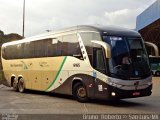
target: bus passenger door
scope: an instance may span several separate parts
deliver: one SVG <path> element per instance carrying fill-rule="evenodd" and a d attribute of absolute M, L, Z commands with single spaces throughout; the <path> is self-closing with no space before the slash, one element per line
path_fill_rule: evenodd
<path fill-rule="evenodd" d="M 96 75 L 94 75 L 95 79 L 95 97 L 98 98 L 102 98 L 102 99 L 106 97 L 104 92 L 107 92 L 103 89 L 107 87 L 106 86 L 105 82 L 102 81 L 103 78 L 102 77 L 106 72 L 105 64 L 105 60 L 104 53 L 102 48 L 94 48 L 93 51 L 93 65 L 94 69 L 98 71 L 98 72 L 96 72 L 95 71 Z M 98 73 L 99 71 L 101 73 Z"/>

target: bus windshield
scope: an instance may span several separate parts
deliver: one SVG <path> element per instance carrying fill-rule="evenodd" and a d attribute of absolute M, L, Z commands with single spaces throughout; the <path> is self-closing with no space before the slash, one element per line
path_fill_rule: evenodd
<path fill-rule="evenodd" d="M 105 42 L 106 42 L 110 45 L 111 49 L 111 59 L 109 59 L 109 69 L 112 76 L 124 79 L 136 79 L 143 78 L 150 74 L 150 67 L 147 53 L 142 40 L 140 37 L 136 38 L 130 37 L 120 37 L 108 36 L 104 36 L 103 38 Z"/>

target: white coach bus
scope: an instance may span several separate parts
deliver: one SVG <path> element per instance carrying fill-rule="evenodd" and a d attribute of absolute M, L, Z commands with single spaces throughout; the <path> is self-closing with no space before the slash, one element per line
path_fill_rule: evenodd
<path fill-rule="evenodd" d="M 50 92 L 63 94 L 72 95 L 80 102 L 85 102 L 89 99 L 118 99 L 139 97 L 151 95 L 152 85 L 151 69 L 150 68 L 148 56 L 144 44 L 144 42 L 140 34 L 134 31 L 126 29 L 113 27 L 89 26 L 77 26 L 71 28 L 65 29 L 55 32 L 51 32 L 41 35 L 17 41 L 9 42 L 2 45 L 1 57 L 4 77 L 7 82 L 9 86 L 20 92 L 23 92 L 27 89 Z"/>

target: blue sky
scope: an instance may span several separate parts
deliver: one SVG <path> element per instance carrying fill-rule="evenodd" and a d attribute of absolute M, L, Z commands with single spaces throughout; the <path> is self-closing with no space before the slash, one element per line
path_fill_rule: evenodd
<path fill-rule="evenodd" d="M 154 2 L 156 0 L 26 0 L 26 11 L 25 36 L 31 36 L 42 33 L 46 32 L 46 30 L 54 30 L 52 31 L 66 27 L 85 24 L 91 24 L 114 25 L 128 28 L 133 29 L 135 28 L 136 21 L 136 17 Z M 0 0 L 0 30 L 2 30 L 6 33 L 15 33 L 22 34 L 22 10 L 23 0 Z"/>

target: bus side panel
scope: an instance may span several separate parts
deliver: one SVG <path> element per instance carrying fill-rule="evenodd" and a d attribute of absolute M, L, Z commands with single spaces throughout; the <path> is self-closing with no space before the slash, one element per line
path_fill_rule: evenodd
<path fill-rule="evenodd" d="M 25 70 L 23 71 L 18 71 L 17 70 L 16 75 L 17 80 L 19 77 L 22 77 L 24 81 L 25 85 L 26 90 L 27 89 L 31 89 L 31 80 L 27 78 L 29 77 L 27 76 L 30 76 L 29 72 Z M 15 73 L 15 71 L 12 72 Z"/>
<path fill-rule="evenodd" d="M 2 79 L 2 84 L 3 84 L 9 87 L 11 86 L 11 81 L 9 76 L 9 72 L 5 71 L 2 71 L 3 81 Z"/>
<path fill-rule="evenodd" d="M 95 84 L 95 98 L 98 99 L 102 99 L 107 100 L 105 99 L 110 99 L 111 95 L 110 97 L 110 89 L 108 88 L 108 84 L 101 80 L 97 78 Z"/>
<path fill-rule="evenodd" d="M 57 71 L 48 70 L 44 70 L 42 73 L 41 84 L 41 90 L 44 91 L 49 87 L 57 73 Z"/>
<path fill-rule="evenodd" d="M 31 86 L 32 90 L 42 90 L 40 89 L 41 85 L 41 71 L 31 70 L 29 72 L 29 78 L 28 78 L 31 82 Z"/>
<path fill-rule="evenodd" d="M 44 91 L 48 92 L 54 89 L 60 85 L 61 85 L 62 82 L 67 79 L 68 75 L 67 71 L 62 70 L 63 68 L 64 62 L 65 64 L 66 57 L 54 57 L 56 58 L 51 58 L 45 59 L 47 58 L 43 59 L 42 57 L 40 65 L 41 67 L 41 90 Z"/>
<path fill-rule="evenodd" d="M 50 84 L 47 88 L 46 91 L 48 92 L 52 91 L 60 86 L 65 82 L 68 77 L 68 71 L 60 71 L 62 72 L 57 71 L 54 78 L 53 76 L 52 79 L 52 80 Z"/>
<path fill-rule="evenodd" d="M 80 74 L 75 74 L 71 76 L 66 80 L 65 81 L 64 83 L 54 90 L 51 92 L 58 93 L 72 95 L 72 86 L 73 88 L 72 83 L 76 80 L 77 82 L 77 80 L 82 82 L 85 86 L 87 90 L 88 97 L 90 98 L 94 98 L 95 96 L 95 91 L 94 84 L 95 86 L 94 82 L 95 78 L 89 75 L 85 74 L 82 74 L 78 73 Z M 71 72 L 70 73 L 71 75 Z"/>

